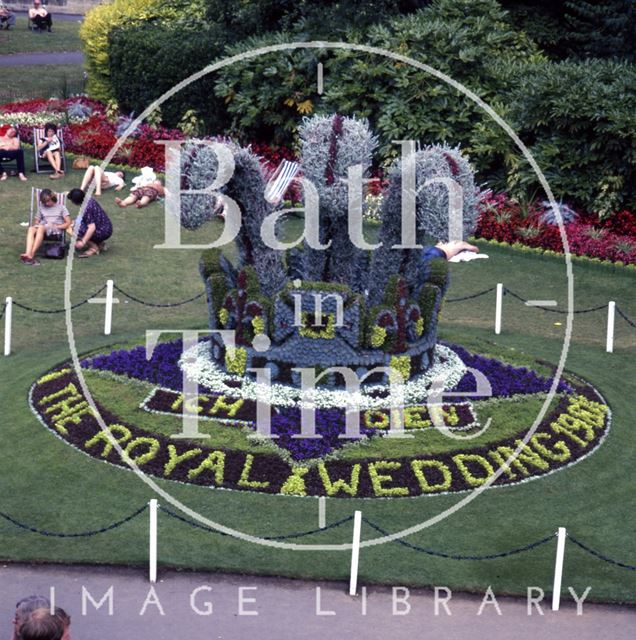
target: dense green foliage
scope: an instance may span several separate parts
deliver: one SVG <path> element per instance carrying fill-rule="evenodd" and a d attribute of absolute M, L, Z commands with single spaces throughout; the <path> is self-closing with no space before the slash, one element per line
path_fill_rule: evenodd
<path fill-rule="evenodd" d="M 417 60 L 452 78 L 490 104 L 518 132 L 544 170 L 557 196 L 577 205 L 606 212 L 634 205 L 634 66 L 634 39 L 628 32 L 634 21 L 634 3 L 614 0 L 599 5 L 581 0 L 403 0 L 394 5 L 386 0 L 367 0 L 354 7 L 342 2 L 215 0 L 203 5 L 187 0 L 171 3 L 170 13 L 160 15 L 155 0 L 136 0 L 119 15 L 103 9 L 83 27 L 93 94 L 116 98 L 124 109 L 139 112 L 165 91 L 215 59 L 267 46 L 314 39 L 349 42 L 381 48 Z M 479 182 L 498 189 L 508 188 L 521 198 L 543 197 L 531 168 L 508 137 L 472 99 L 438 76 L 395 59 L 357 51 L 300 48 L 253 56 L 202 79 L 175 95 L 161 107 L 165 123 L 192 134 L 229 133 L 244 143 L 264 141 L 293 146 L 302 116 L 333 113 L 368 118 L 379 139 L 384 162 L 400 153 L 395 140 L 408 139 L 461 146 L 477 170 Z M 550 62 L 548 58 L 621 57 L 625 62 L 580 61 Z M 316 83 L 318 63 L 324 66 L 324 92 L 319 96 Z"/>
<path fill-rule="evenodd" d="M 416 139 L 428 142 L 465 143 L 476 119 L 481 118 L 479 108 L 457 90 L 423 70 L 378 55 L 344 50 L 301 50 L 267 55 L 222 70 L 216 93 L 227 102 L 235 131 L 246 136 L 272 135 L 287 141 L 302 116 L 314 112 L 337 112 L 368 118 L 379 136 L 384 154 L 397 153 L 395 146 L 390 150 L 391 139 Z M 505 14 L 494 0 L 436 0 L 430 8 L 371 27 L 365 34 L 350 32 L 350 41 L 391 51 L 423 62 L 463 83 L 487 100 L 502 89 L 494 70 L 495 61 L 542 60 L 537 47 L 524 34 L 514 31 L 505 21 Z M 232 48 L 233 53 L 272 44 L 289 42 L 294 34 L 278 34 L 258 39 L 251 39 Z M 321 60 L 325 69 L 325 94 L 321 97 L 317 95 L 316 66 Z"/>
<path fill-rule="evenodd" d="M 121 109 L 140 113 L 155 100 L 182 80 L 199 71 L 221 54 L 227 42 L 228 33 L 216 25 L 209 25 L 205 29 L 189 31 L 185 37 L 175 29 L 168 29 L 157 23 L 146 23 L 113 31 L 110 36 L 110 76 L 113 93 Z M 161 105 L 164 122 L 171 126 L 177 126 L 188 110 L 193 110 L 195 117 L 201 121 L 207 132 L 222 134 L 227 121 L 221 101 L 209 101 L 214 89 L 214 74 L 209 74 L 194 82 Z"/>
<path fill-rule="evenodd" d="M 625 63 L 594 60 L 586 62 L 569 62 L 514 66 L 501 71 L 509 87 L 502 113 L 528 147 L 547 178 L 557 198 L 563 198 L 605 215 L 624 207 L 636 208 L 636 67 Z M 490 156 L 501 169 L 499 176 L 492 176 L 492 185 L 510 190 L 518 196 L 530 196 L 541 189 L 536 175 L 506 134 L 493 124 L 479 127 L 473 139 L 475 152 Z"/>
<path fill-rule="evenodd" d="M 123 26 L 130 27 L 150 21 L 157 21 L 172 25 L 176 22 L 187 22 L 187 15 L 203 6 L 203 0 L 173 0 L 168 3 L 161 0 L 114 0 L 111 2 L 99 5 L 88 11 L 80 28 L 80 33 L 89 74 L 89 90 L 93 98 L 108 100 L 114 97 L 112 85 L 110 79 L 109 37 L 113 30 Z M 149 67 L 147 80 L 157 74 L 156 67 Z"/>
<path fill-rule="evenodd" d="M 627 60 L 632 62 L 636 61 L 636 41 L 634 37 L 636 21 L 636 6 L 632 0 L 605 0 L 601 2 L 592 2 L 585 0 L 500 0 L 500 4 L 510 12 L 512 22 L 518 28 L 524 31 L 540 45 L 542 49 L 552 57 L 559 59 L 567 57 L 582 58 L 595 57 Z"/>
<path fill-rule="evenodd" d="M 99 74 L 109 85 L 108 97 L 115 97 L 123 109 L 141 111 L 164 92 L 222 55 L 226 46 L 287 28 L 294 33 L 286 39 L 299 40 L 321 37 L 338 40 L 345 30 L 354 27 L 361 29 L 393 15 L 414 10 L 427 2 L 416 0 L 402 0 L 397 3 L 386 0 L 368 0 L 357 4 L 354 11 L 350 4 L 331 0 L 324 3 L 284 0 L 247 1 L 243 0 L 215 0 L 206 4 L 202 9 L 197 1 L 177 19 L 153 18 L 143 21 L 111 22 L 107 43 L 99 44 L 108 66 L 108 72 Z M 173 97 L 162 110 L 165 124 L 177 126 L 186 112 L 191 111 L 199 120 L 207 133 L 221 133 L 226 123 L 224 100 L 214 99 L 212 86 L 216 79 L 211 75 Z M 260 139 L 266 139 L 265 132 L 261 132 Z"/>

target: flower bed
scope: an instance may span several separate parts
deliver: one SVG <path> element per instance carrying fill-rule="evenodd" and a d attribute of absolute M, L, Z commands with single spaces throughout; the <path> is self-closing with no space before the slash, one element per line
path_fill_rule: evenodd
<path fill-rule="evenodd" d="M 558 253 L 563 253 L 563 244 L 558 226 L 545 220 L 545 209 L 537 202 L 524 207 L 504 194 L 491 194 L 482 200 L 481 211 L 475 237 L 513 244 L 517 243 Z M 609 218 L 601 220 L 595 214 L 585 213 L 578 213 L 576 219 L 565 223 L 570 252 L 575 255 L 628 264 L 636 264 L 636 215 L 628 211 L 622 211 Z"/>
<path fill-rule="evenodd" d="M 16 125 L 23 141 L 32 145 L 32 128 L 50 122 L 64 126 L 65 147 L 69 152 L 103 160 L 112 148 L 123 130 L 122 122 L 127 122 L 127 118 L 118 119 L 107 111 L 107 107 L 101 102 L 83 97 L 76 97 L 64 100 L 30 100 L 0 105 L 0 123 L 8 123 Z M 154 142 L 160 140 L 184 140 L 188 137 L 179 130 L 144 123 L 129 137 L 113 158 L 112 163 L 138 168 L 149 166 L 162 173 L 165 168 L 164 160 L 165 148 Z M 289 149 L 262 144 L 254 144 L 253 149 L 272 170 L 284 159 L 294 159 L 294 154 Z"/>
<path fill-rule="evenodd" d="M 252 395 L 251 381 L 235 378 L 231 387 L 226 385 L 230 377 L 220 371 L 216 377 L 204 366 L 210 362 L 206 355 L 209 349 L 207 341 L 202 341 L 190 357 L 185 357 L 181 367 L 182 340 L 157 344 L 150 361 L 146 359 L 145 348 L 141 346 L 128 350 L 117 350 L 105 355 L 99 355 L 83 360 L 81 364 L 84 368 L 105 371 L 149 382 L 177 391 L 182 391 L 182 365 L 191 378 L 208 381 L 201 387 L 211 392 L 234 393 L 237 397 L 256 398 L 256 391 Z M 488 380 L 492 390 L 492 397 L 510 397 L 519 393 L 534 393 L 547 392 L 553 381 L 530 369 L 506 364 L 496 359 L 473 354 L 459 345 L 447 345 L 440 349 L 440 366 L 427 377 L 427 383 L 442 375 L 446 376 L 450 385 L 446 388 L 455 393 L 468 393 L 475 390 L 474 375 L 465 371 L 465 367 L 473 368 L 482 373 Z M 332 406 L 341 406 L 345 400 L 339 396 L 346 392 L 317 389 L 326 399 L 334 400 Z M 272 396 L 277 404 L 290 405 L 290 400 L 283 389 L 277 394 L 279 385 L 271 385 Z M 557 392 L 572 393 L 572 387 L 564 380 L 559 380 Z M 387 399 L 378 398 L 369 401 L 368 408 L 380 407 Z M 457 355 L 464 367 L 457 368 L 452 357 Z M 195 368 L 191 361 L 196 361 L 199 368 Z M 204 377 L 198 375 L 199 370 L 205 373 Z M 423 387 L 422 391 L 425 397 L 427 389 Z M 413 400 L 421 401 L 421 397 Z"/>
<path fill-rule="evenodd" d="M 119 467 L 135 463 L 141 471 L 160 478 L 218 488 L 300 496 L 359 497 L 378 498 L 415 497 L 476 489 L 491 480 L 497 486 L 515 484 L 544 476 L 583 460 L 600 446 L 608 432 L 611 414 L 600 395 L 590 386 L 580 381 L 574 394 L 565 394 L 525 444 L 521 440 L 527 427 L 524 421 L 514 433 L 472 447 L 469 440 L 433 454 L 426 451 L 404 455 L 399 450 L 381 457 L 362 456 L 357 460 L 320 455 L 310 440 L 306 449 L 298 449 L 297 460 L 290 460 L 268 445 L 250 453 L 218 443 L 175 441 L 165 434 L 142 429 L 119 417 L 102 404 L 96 405 L 107 427 L 103 432 L 91 408 L 81 392 L 79 382 L 69 365 L 64 365 L 41 377 L 33 386 L 29 396 L 32 409 L 44 425 L 65 442 L 87 455 Z M 317 433 L 334 439 L 334 425 L 342 426 L 342 417 L 332 411 L 324 413 Z M 298 422 L 292 412 L 278 420 L 278 434 L 291 438 Z M 505 463 L 519 446 L 521 453 L 509 464 Z M 223 401 L 226 413 L 232 412 L 232 403 Z M 113 438 L 122 449 L 122 454 L 113 446 Z M 391 440 L 393 450 L 399 441 Z"/>

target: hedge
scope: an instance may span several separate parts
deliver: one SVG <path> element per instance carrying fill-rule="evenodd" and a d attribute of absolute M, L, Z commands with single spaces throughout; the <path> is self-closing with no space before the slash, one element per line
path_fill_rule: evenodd
<path fill-rule="evenodd" d="M 221 54 L 228 36 L 220 27 L 214 25 L 189 33 L 186 38 L 179 32 L 154 23 L 113 30 L 110 37 L 110 77 L 114 96 L 122 110 L 140 113 L 155 100 L 178 83 L 203 68 Z M 186 112 L 191 111 L 202 123 L 205 133 L 223 134 L 228 124 L 223 101 L 214 98 L 214 74 L 209 74 L 198 80 L 176 94 L 160 106 L 165 125 L 176 127 Z"/>
<path fill-rule="evenodd" d="M 88 90 L 92 98 L 107 101 L 114 97 L 110 81 L 109 36 L 114 29 L 124 26 L 132 26 L 149 21 L 164 21 L 169 26 L 178 21 L 184 24 L 183 28 L 187 28 L 188 20 L 185 16 L 202 13 L 205 6 L 205 0 L 172 0 L 168 3 L 161 0 L 112 0 L 112 2 L 95 6 L 86 15 L 78 32 L 82 41 L 88 75 Z M 160 69 L 155 66 L 147 78 L 149 82 L 160 75 Z"/>

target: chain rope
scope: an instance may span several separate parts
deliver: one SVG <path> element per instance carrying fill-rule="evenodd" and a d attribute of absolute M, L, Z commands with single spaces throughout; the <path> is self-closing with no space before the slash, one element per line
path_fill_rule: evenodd
<path fill-rule="evenodd" d="M 158 308 L 169 308 L 181 306 L 197 300 L 204 296 L 207 293 L 204 291 L 189 299 L 174 303 L 153 303 L 142 300 L 125 291 L 116 285 L 114 285 L 114 289 L 116 290 L 124 296 L 141 305 Z"/>
<path fill-rule="evenodd" d="M 12 304 L 16 306 L 27 311 L 43 314 L 52 314 L 63 313 L 67 310 L 65 308 L 57 309 L 41 309 L 33 307 L 28 306 L 20 303 L 14 300 Z M 103 285 L 100 289 L 96 291 L 81 302 L 75 304 L 70 307 L 71 310 L 75 309 L 87 303 L 91 299 L 98 295 L 106 289 L 106 285 Z"/>
<path fill-rule="evenodd" d="M 614 560 L 587 546 L 569 534 L 566 535 L 572 542 L 583 550 L 601 560 L 619 567 L 627 569 L 632 571 L 636 571 L 636 566 L 626 564 L 622 562 Z"/>
<path fill-rule="evenodd" d="M 397 539 L 392 542 L 394 542 L 418 552 L 437 557 L 456 560 L 488 560 L 501 558 L 510 556 L 534 549 L 548 542 L 554 538 L 555 532 L 546 537 L 527 545 L 503 552 L 478 556 L 479 555 L 465 555 L 453 554 L 424 548 L 401 539 Z M 385 536 L 390 534 L 374 523 L 365 518 L 361 519 L 369 526 L 377 532 Z"/>
<path fill-rule="evenodd" d="M 14 518 L 6 513 L 0 512 L 0 517 L 13 524 L 21 529 L 48 537 L 65 538 L 71 538 L 90 537 L 113 530 L 127 523 L 140 515 L 147 509 L 147 505 L 143 505 L 133 513 L 122 519 L 99 529 L 83 532 L 66 533 L 60 532 L 53 532 L 37 528 L 23 523 Z"/>

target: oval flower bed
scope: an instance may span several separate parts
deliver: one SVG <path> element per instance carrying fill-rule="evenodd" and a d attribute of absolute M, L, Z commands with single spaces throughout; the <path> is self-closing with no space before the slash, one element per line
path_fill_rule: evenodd
<path fill-rule="evenodd" d="M 315 439 L 300 439 L 300 411 L 292 407 L 272 408 L 272 433 L 277 439 L 257 442 L 248 438 L 255 430 L 255 402 L 235 395 L 201 390 L 196 402 L 181 393 L 177 349 L 172 345 L 161 350 L 147 363 L 136 357 L 137 350 L 121 350 L 84 360 L 83 367 L 107 378 L 113 389 L 137 380 L 152 391 L 135 411 L 172 416 L 178 431 L 183 407 L 198 411 L 204 433 L 206 420 L 216 428 L 214 440 L 173 440 L 162 430 L 154 431 L 139 427 L 109 409 L 109 396 L 96 403 L 108 431 L 103 433 L 71 367 L 64 364 L 37 380 L 30 392 L 30 405 L 43 424 L 54 434 L 84 454 L 121 468 L 133 462 L 145 473 L 160 478 L 210 487 L 300 496 L 387 498 L 428 496 L 476 489 L 499 473 L 492 486 L 508 485 L 539 478 L 582 460 L 601 444 L 609 429 L 611 413 L 600 395 L 587 383 L 561 381 L 555 402 L 526 444 L 522 442 L 529 426 L 525 417 L 506 432 L 497 432 L 488 440 L 476 444 L 465 438 L 478 429 L 479 401 L 472 403 L 458 397 L 440 407 L 445 427 L 456 436 L 432 450 L 420 446 L 428 435 L 439 437 L 426 405 L 405 407 L 404 434 L 421 434 L 421 440 L 387 438 L 390 412 L 381 408 L 360 411 L 360 441 L 349 442 L 340 438 L 347 426 L 342 408 L 317 408 Z M 517 402 L 522 416 L 524 398 L 542 398 L 552 381 L 525 367 L 516 367 L 454 347 L 466 365 L 481 370 L 491 381 L 496 402 L 505 402 L 506 413 L 514 415 Z M 458 393 L 470 391 L 468 379 L 462 378 L 455 388 Z M 507 465 L 507 461 L 519 446 L 521 453 Z M 111 441 L 109 434 L 124 451 L 120 454 Z M 236 447 L 237 437 L 250 445 Z"/>

